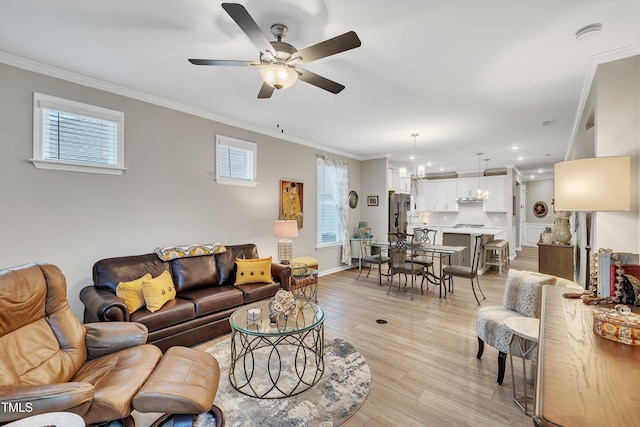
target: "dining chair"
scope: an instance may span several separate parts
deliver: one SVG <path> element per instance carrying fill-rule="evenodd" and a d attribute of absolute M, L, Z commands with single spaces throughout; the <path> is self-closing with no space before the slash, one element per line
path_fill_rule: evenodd
<path fill-rule="evenodd" d="M 383 274 L 382 269 L 383 265 L 388 265 L 390 257 L 382 255 L 382 249 L 378 246 L 373 246 L 372 243 L 371 228 L 363 229 L 360 233 L 360 249 L 359 272 L 356 280 L 358 280 L 362 272 L 362 268 L 366 266 L 368 267 L 367 278 L 369 277 L 372 265 L 376 265 L 378 269 L 378 273 L 379 285 L 381 286 L 382 277 L 383 275 L 387 276 L 389 274 Z"/>
<path fill-rule="evenodd" d="M 460 277 L 470 279 L 473 293 L 478 305 L 481 305 L 475 290 L 474 279 L 477 283 L 478 288 L 484 299 L 486 299 L 481 289 L 477 271 L 479 265 L 482 248 L 482 235 L 476 235 L 473 253 L 472 261 L 470 266 L 454 265 L 448 265 L 442 269 L 446 281 L 448 281 L 449 287 L 449 291 L 453 293 L 453 277 Z"/>
<path fill-rule="evenodd" d="M 405 274 L 405 288 L 407 284 L 407 275 L 411 275 L 411 298 L 413 301 L 413 289 L 416 277 L 424 272 L 424 265 L 414 263 L 414 260 L 412 247 L 414 243 L 414 235 L 403 233 L 388 233 L 389 249 L 389 261 L 390 275 L 389 288 L 387 294 L 389 294 L 393 283 L 393 275 Z M 400 289 L 401 281 L 398 275 L 398 289 Z M 423 292 L 421 282 L 421 293 Z"/>
<path fill-rule="evenodd" d="M 419 264 L 424 266 L 423 277 L 422 276 L 421 287 L 426 279 L 427 281 L 427 291 L 429 288 L 429 282 L 435 285 L 440 285 L 439 277 L 435 273 L 434 266 L 435 252 L 414 252 L 414 263 Z M 421 245 L 434 245 L 438 229 L 418 228 L 414 230 L 414 242 Z"/>

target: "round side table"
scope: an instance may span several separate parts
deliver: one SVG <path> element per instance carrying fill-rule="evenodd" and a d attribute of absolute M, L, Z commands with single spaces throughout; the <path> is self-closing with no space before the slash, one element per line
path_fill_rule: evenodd
<path fill-rule="evenodd" d="M 317 294 L 318 290 L 318 282 L 317 278 L 318 270 L 314 268 L 310 268 L 305 265 L 297 266 L 292 262 L 292 268 L 291 279 L 292 277 L 291 290 L 292 294 L 298 299 L 318 302 Z"/>
<path fill-rule="evenodd" d="M 86 425 L 82 417 L 76 414 L 68 412 L 50 412 L 27 417 L 10 423 L 5 425 L 5 427 L 33 427 L 52 426 L 50 425 L 61 427 L 85 427 Z"/>
<path fill-rule="evenodd" d="M 513 333 L 509 354 L 510 358 L 511 372 L 514 401 L 526 415 L 532 415 L 528 409 L 530 399 L 533 407 L 533 396 L 529 397 L 527 391 L 526 362 L 526 357 L 531 353 L 537 350 L 540 320 L 535 318 L 521 317 L 511 317 L 504 320 L 505 324 Z M 518 397 L 516 394 L 516 389 L 513 365 L 513 353 L 514 345 L 518 350 L 522 358 L 524 389 L 523 396 Z"/>

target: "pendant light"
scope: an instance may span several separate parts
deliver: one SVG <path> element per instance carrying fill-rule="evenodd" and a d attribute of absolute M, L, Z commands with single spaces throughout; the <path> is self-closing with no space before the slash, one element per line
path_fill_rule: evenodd
<path fill-rule="evenodd" d="M 483 196 L 484 199 L 488 199 L 489 197 L 488 185 L 487 178 L 488 163 L 490 159 L 485 158 L 484 160 L 485 162 L 485 169 L 484 173 L 485 177 L 484 193 Z"/>
<path fill-rule="evenodd" d="M 416 161 L 417 151 L 417 138 L 419 135 L 419 133 L 412 133 L 411 135 L 414 139 L 414 143 L 413 162 L 413 178 L 417 177 Z"/>
<path fill-rule="evenodd" d="M 483 198 L 484 192 L 482 188 L 481 177 L 482 176 L 481 171 L 481 158 L 483 154 L 482 152 L 477 152 L 478 158 L 478 188 L 476 189 L 475 196 L 479 198 Z"/>
<path fill-rule="evenodd" d="M 416 166 L 417 150 L 417 138 L 419 135 L 419 133 L 415 132 L 410 135 L 413 137 L 414 141 L 413 164 L 413 172 L 411 178 L 410 194 L 417 197 L 417 180 L 418 178 Z"/>

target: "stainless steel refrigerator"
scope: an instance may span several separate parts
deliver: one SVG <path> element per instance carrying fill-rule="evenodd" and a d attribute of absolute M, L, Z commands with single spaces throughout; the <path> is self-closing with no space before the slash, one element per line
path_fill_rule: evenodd
<path fill-rule="evenodd" d="M 408 215 L 411 209 L 411 199 L 409 194 L 394 194 L 389 195 L 389 219 L 388 232 L 398 232 L 407 233 Z"/>

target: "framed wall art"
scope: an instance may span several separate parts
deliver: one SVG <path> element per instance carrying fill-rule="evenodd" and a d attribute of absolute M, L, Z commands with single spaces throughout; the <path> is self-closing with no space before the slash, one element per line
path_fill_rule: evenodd
<path fill-rule="evenodd" d="M 281 220 L 296 220 L 299 229 L 303 227 L 303 198 L 304 194 L 302 182 L 296 182 L 282 179 L 280 182 L 280 213 L 279 215 Z"/>
<path fill-rule="evenodd" d="M 541 218 L 545 217 L 546 216 L 548 212 L 548 208 L 546 203 L 541 201 L 538 201 L 534 203 L 533 208 L 533 212 L 536 217 Z"/>
<path fill-rule="evenodd" d="M 379 204 L 379 200 L 378 196 L 368 196 L 367 198 L 367 202 L 368 206 L 378 206 Z"/>

